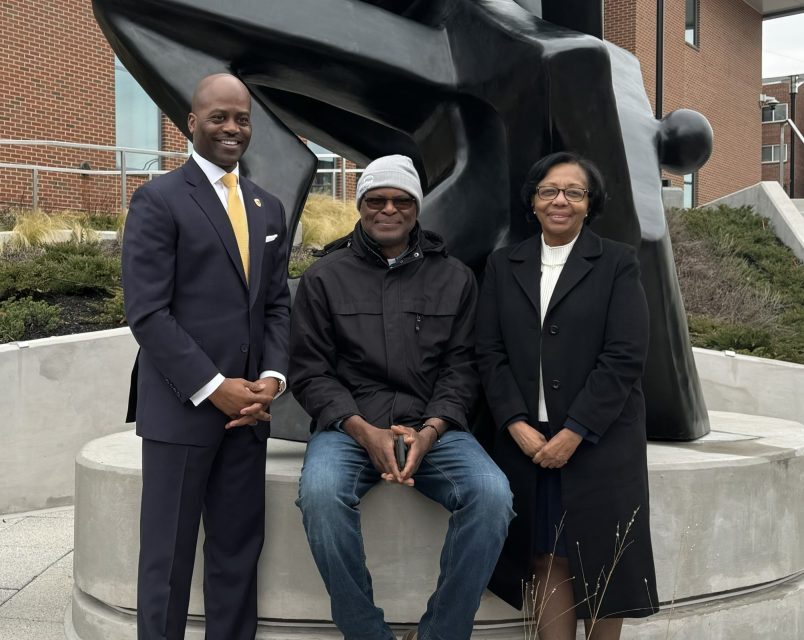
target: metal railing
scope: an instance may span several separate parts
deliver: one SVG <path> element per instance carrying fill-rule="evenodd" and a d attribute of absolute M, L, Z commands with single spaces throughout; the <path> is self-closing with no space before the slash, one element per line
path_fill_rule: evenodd
<path fill-rule="evenodd" d="M 189 154 L 185 152 L 174 152 L 127 147 L 58 141 L 24 140 L 0 140 L 0 145 L 9 146 L 33 146 L 54 147 L 98 151 L 113 152 L 118 154 L 119 169 L 109 170 L 103 170 L 87 168 L 75 168 L 53 167 L 41 165 L 14 163 L 0 163 L 0 169 L 15 169 L 30 170 L 32 174 L 32 207 L 37 210 L 39 201 L 39 173 L 46 172 L 101 176 L 110 175 L 119 175 L 120 179 L 121 205 L 121 210 L 125 211 L 127 207 L 127 176 L 147 176 L 150 180 L 154 175 L 165 174 L 165 170 L 145 170 L 139 169 L 133 170 L 127 168 L 127 154 L 137 154 L 161 157 L 172 157 L 187 158 Z"/>
<path fill-rule="evenodd" d="M 0 163 L 0 169 L 26 170 L 31 172 L 32 209 L 37 209 L 39 205 L 40 173 L 52 173 L 75 174 L 87 176 L 120 176 L 120 204 L 122 212 L 127 209 L 127 177 L 132 176 L 145 176 L 150 180 L 155 175 L 165 174 L 167 170 L 155 169 L 129 169 L 127 165 L 127 153 L 160 157 L 186 159 L 190 154 L 186 152 L 175 152 L 127 147 L 58 141 L 26 140 L 12 140 L 0 139 L 0 146 L 56 147 L 117 153 L 118 157 L 119 169 L 100 169 L 56 167 L 36 164 L 16 163 Z M 329 193 L 334 199 L 339 195 L 345 203 L 348 197 L 347 175 L 363 173 L 361 168 L 346 168 L 346 160 L 338 155 L 330 154 L 316 154 L 320 162 L 332 162 L 333 168 L 317 168 L 317 175 L 327 178 L 321 184 L 313 187 L 316 192 Z"/>
<path fill-rule="evenodd" d="M 786 146 L 785 137 L 785 127 L 789 125 L 793 133 L 797 136 L 800 141 L 804 144 L 804 136 L 793 121 L 788 118 L 779 122 L 782 124 L 780 125 L 779 168 L 779 182 L 784 188 L 784 165 L 787 160 L 786 154 L 784 152 Z M 791 146 L 795 143 L 795 139 L 791 138 Z M 791 187 L 791 198 L 793 197 Z"/>

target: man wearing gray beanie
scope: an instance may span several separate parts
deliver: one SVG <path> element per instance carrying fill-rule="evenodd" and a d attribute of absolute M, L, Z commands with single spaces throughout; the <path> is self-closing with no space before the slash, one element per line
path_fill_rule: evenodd
<path fill-rule="evenodd" d="M 351 234 L 325 247 L 325 253 L 301 278 L 292 312 L 290 386 L 295 397 L 312 417 L 312 434 L 305 456 L 298 501 L 311 550 L 331 598 L 332 618 L 347 640 L 391 640 L 395 637 L 372 598 L 371 578 L 365 565 L 358 504 L 369 489 L 381 480 L 413 487 L 453 512 L 443 547 L 439 582 L 416 629 L 406 632 L 405 639 L 469 640 L 474 616 L 503 544 L 513 512 L 508 481 L 468 431 L 468 413 L 480 390 L 474 361 L 473 334 L 477 287 L 472 271 L 448 254 L 440 237 L 421 228 L 417 219 L 423 203 L 422 186 L 412 160 L 404 155 L 378 157 L 366 167 L 358 183 L 356 197 L 360 220 Z M 407 456 L 395 457 L 395 439 L 401 439 Z"/>

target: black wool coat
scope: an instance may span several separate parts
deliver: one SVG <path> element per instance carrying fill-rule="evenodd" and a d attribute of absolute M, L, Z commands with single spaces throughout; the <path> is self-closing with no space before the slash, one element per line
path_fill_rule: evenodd
<path fill-rule="evenodd" d="M 536 495 L 542 469 L 521 452 L 505 427 L 518 416 L 526 416 L 533 427 L 538 423 L 539 365 L 541 360 L 550 433 L 558 433 L 569 416 L 600 437 L 596 445 L 584 439 L 561 472 L 565 531 L 577 617 L 643 617 L 655 612 L 658 603 L 650 535 L 644 399 L 640 384 L 648 346 L 648 311 L 635 252 L 630 246 L 602 238 L 584 226 L 561 273 L 540 330 L 541 241 L 539 236 L 493 253 L 488 261 L 481 290 L 476 328 L 477 354 L 483 386 L 497 428 L 493 457 L 509 478 L 518 516 L 511 523 L 509 535 L 489 588 L 516 608 L 522 607 L 523 581 L 529 581 L 534 554 Z M 623 551 L 616 559 L 618 539 Z"/>

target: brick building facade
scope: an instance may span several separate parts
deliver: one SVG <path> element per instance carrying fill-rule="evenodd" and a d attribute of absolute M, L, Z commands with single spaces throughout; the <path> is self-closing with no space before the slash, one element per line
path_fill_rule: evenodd
<path fill-rule="evenodd" d="M 15 140 L 63 141 L 101 145 L 115 145 L 115 79 L 114 56 L 96 24 L 89 0 L 13 0 L 0 3 L 0 22 L 5 36 L 0 41 L 0 55 L 4 62 L 4 92 L 0 100 L 0 139 Z M 119 177 L 42 172 L 39 176 L 39 204 L 44 210 L 73 209 L 96 210 L 115 210 L 120 200 Z M 117 159 L 114 152 L 37 146 L 0 145 L 0 162 L 76 169 L 81 168 L 115 170 Z M 0 172 L 0 206 L 30 206 L 32 199 L 32 171 L 3 168 Z M 187 143 L 171 123 L 163 119 L 161 147 L 165 150 L 186 151 Z M 130 177 L 127 190 L 133 191 L 143 178 Z"/>
<path fill-rule="evenodd" d="M 693 204 L 701 204 L 758 182 L 761 178 L 758 159 L 761 145 L 760 112 L 758 101 L 761 73 L 762 15 L 742 0 L 698 0 L 694 2 L 696 34 L 688 39 L 685 0 L 665 0 L 663 86 L 662 114 L 684 107 L 699 111 L 707 117 L 714 131 L 714 148 L 711 158 L 694 176 Z M 604 38 L 634 53 L 640 61 L 645 88 L 652 105 L 656 105 L 656 40 L 657 26 L 655 1 L 631 0 L 605 0 Z M 683 186 L 683 176 L 666 174 L 674 186 Z"/>
<path fill-rule="evenodd" d="M 800 131 L 804 132 L 804 104 L 800 103 L 801 93 L 798 93 L 794 102 L 791 93 L 791 88 L 801 90 L 798 86 L 804 79 L 804 75 L 791 77 L 771 78 L 763 80 L 762 92 L 765 104 L 762 108 L 762 161 L 761 168 L 762 180 L 780 181 L 779 165 L 780 148 L 783 160 L 782 177 L 782 186 L 791 197 L 804 198 L 804 144 L 793 135 L 792 129 L 788 126 L 784 127 L 784 148 L 781 147 L 781 135 L 782 123 L 789 118 L 794 122 Z M 793 194 L 790 189 L 790 160 L 792 144 L 796 144 L 792 157 L 794 165 L 793 178 Z"/>
<path fill-rule="evenodd" d="M 116 145 L 115 58 L 93 18 L 90 0 L 11 0 L 0 4 L 0 21 L 5 27 L 0 48 L 7 72 L 6 91 L 0 100 L 0 139 L 56 140 L 107 145 Z M 685 42 L 685 0 L 665 0 L 663 87 L 663 114 L 680 107 L 694 108 L 706 116 L 714 128 L 715 148 L 711 159 L 695 176 L 695 202 L 701 203 L 760 181 L 761 175 L 759 162 L 763 131 L 757 99 L 761 85 L 761 14 L 742 0 L 695 0 L 697 44 Z M 604 37 L 639 57 L 649 99 L 656 99 L 656 0 L 605 0 Z M 39 179 L 39 205 L 46 210 L 69 208 L 94 209 L 116 209 L 120 201 L 119 178 L 68 174 L 42 173 Z M 0 163 L 22 163 L 75 168 L 116 169 L 116 156 L 110 152 L 0 145 Z M 0 168 L 0 206 L 31 206 L 31 171 Z M 187 143 L 175 127 L 162 116 L 158 146 L 164 150 L 186 152 Z M 144 179 L 132 177 L 128 181 L 129 192 Z M 666 176 L 676 185 L 682 185 L 682 176 Z M 177 160 L 162 161 L 161 168 L 172 168 Z"/>

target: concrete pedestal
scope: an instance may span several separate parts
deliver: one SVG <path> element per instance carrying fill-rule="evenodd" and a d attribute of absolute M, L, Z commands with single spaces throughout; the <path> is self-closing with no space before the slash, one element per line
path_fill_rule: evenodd
<path fill-rule="evenodd" d="M 804 529 L 804 425 L 779 419 L 711 412 L 712 434 L 692 443 L 650 443 L 648 452 L 651 486 L 651 520 L 662 613 L 649 619 L 627 621 L 622 638 L 789 639 L 804 637 L 804 546 L 798 533 Z M 134 640 L 140 482 L 140 441 L 131 431 L 94 440 L 78 455 L 76 471 L 75 592 L 65 625 L 70 640 Z M 268 443 L 266 526 L 266 542 L 260 563 L 258 640 L 329 639 L 341 637 L 330 621 L 329 600 L 309 552 L 295 500 L 304 444 L 273 440 Z M 370 492 L 361 506 L 367 560 L 373 577 L 376 601 L 394 628 L 403 629 L 416 623 L 436 582 L 440 548 L 449 514 L 436 504 L 405 487 L 379 485 Z M 521 614 L 487 592 L 476 617 L 474 639 L 517 639 L 526 637 Z M 199 544 L 186 638 L 201 640 L 204 633 Z"/>

